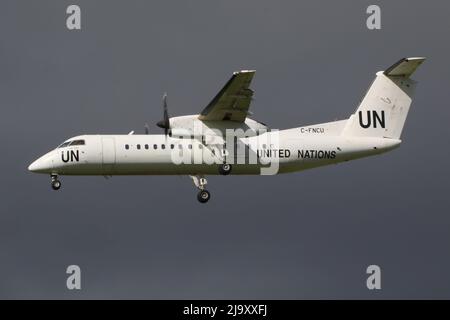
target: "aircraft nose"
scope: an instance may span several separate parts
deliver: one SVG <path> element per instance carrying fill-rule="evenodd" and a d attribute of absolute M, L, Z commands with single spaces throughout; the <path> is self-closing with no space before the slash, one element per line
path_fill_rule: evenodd
<path fill-rule="evenodd" d="M 38 159 L 33 162 L 28 166 L 28 170 L 32 172 L 37 172 L 35 171 L 39 170 L 40 165 Z"/>
<path fill-rule="evenodd" d="M 39 158 L 29 165 L 28 170 L 32 172 L 39 173 L 47 173 L 51 171 L 52 169 L 52 162 L 50 157 L 48 156 L 44 156 Z"/>

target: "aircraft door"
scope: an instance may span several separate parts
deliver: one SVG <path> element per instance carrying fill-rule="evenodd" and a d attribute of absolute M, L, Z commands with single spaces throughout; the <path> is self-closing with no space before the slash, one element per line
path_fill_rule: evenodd
<path fill-rule="evenodd" d="M 233 164 L 251 164 L 249 160 L 250 152 L 248 145 L 241 139 L 235 136 L 234 135 L 233 148 Z"/>
<path fill-rule="evenodd" d="M 115 139 L 113 137 L 102 137 L 102 169 L 104 174 L 111 174 L 113 170 L 114 166 L 116 162 Z"/>

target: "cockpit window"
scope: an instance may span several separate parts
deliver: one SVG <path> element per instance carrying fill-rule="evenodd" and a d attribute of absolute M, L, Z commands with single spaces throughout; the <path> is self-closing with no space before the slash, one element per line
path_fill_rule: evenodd
<path fill-rule="evenodd" d="M 58 146 L 58 148 L 61 148 L 66 147 L 70 145 L 71 146 L 81 145 L 85 145 L 85 140 L 73 140 L 71 141 L 67 141 Z"/>
<path fill-rule="evenodd" d="M 75 140 L 71 142 L 70 145 L 70 146 L 79 145 L 85 145 L 85 140 Z"/>
<path fill-rule="evenodd" d="M 58 146 L 58 148 L 62 148 L 68 146 L 71 142 L 72 141 L 67 141 L 63 143 Z"/>

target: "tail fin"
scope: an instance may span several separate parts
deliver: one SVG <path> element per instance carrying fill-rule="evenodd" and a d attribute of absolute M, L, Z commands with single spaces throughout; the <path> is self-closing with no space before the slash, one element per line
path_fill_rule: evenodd
<path fill-rule="evenodd" d="M 409 77 L 426 58 L 404 58 L 399 61 L 384 71 L 377 72 L 377 76 L 361 102 L 355 113 L 350 116 L 343 131 L 344 135 L 367 137 L 381 137 L 399 139 L 410 107 L 415 89 L 416 82 Z"/>

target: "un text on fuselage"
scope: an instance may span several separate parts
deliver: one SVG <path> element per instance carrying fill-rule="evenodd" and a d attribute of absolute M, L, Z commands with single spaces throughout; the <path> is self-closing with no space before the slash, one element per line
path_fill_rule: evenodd
<path fill-rule="evenodd" d="M 382 128 L 386 128 L 385 110 L 381 110 L 378 114 L 378 112 L 374 110 L 366 110 L 362 111 L 362 110 L 358 112 L 359 123 L 362 128 L 366 129 L 371 127 L 375 128 L 379 127 L 378 126 Z"/>
<path fill-rule="evenodd" d="M 62 151 L 61 152 L 61 159 L 64 163 L 71 162 L 79 162 L 79 150 L 64 150 Z"/>

